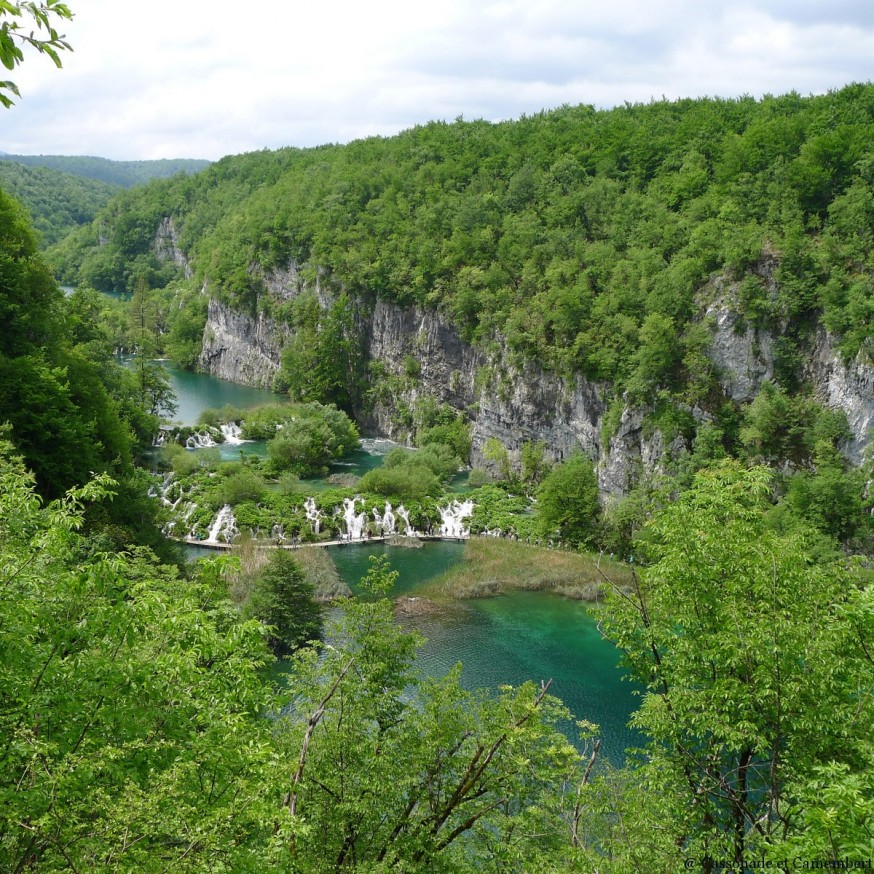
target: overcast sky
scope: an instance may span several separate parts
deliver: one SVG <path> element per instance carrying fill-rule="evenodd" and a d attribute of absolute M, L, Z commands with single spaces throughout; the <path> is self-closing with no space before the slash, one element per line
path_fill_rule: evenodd
<path fill-rule="evenodd" d="M 874 79 L 874 0 L 488 0 L 237 0 L 68 0 L 76 19 L 62 27 L 74 49 L 58 71 L 47 58 L 30 54 L 12 77 L 23 95 L 14 108 L 0 111 L 0 151 L 27 154 L 89 154 L 117 159 L 210 158 L 264 148 L 343 142 L 373 134 L 388 135 L 433 119 L 509 119 L 565 104 L 589 103 L 598 107 L 663 98 L 781 94 L 794 89 L 804 95 Z"/>

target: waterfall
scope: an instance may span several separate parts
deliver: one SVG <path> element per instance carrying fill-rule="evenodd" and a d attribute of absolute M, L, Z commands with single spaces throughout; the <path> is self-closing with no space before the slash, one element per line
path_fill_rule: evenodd
<path fill-rule="evenodd" d="M 305 500 L 304 505 L 307 520 L 310 521 L 313 533 L 317 535 L 320 533 L 320 527 L 323 516 L 322 512 L 316 508 L 315 498 L 310 497 Z"/>
<path fill-rule="evenodd" d="M 410 523 L 409 512 L 402 504 L 397 509 L 397 516 L 405 522 L 405 531 L 403 532 L 405 536 L 412 537 L 418 536 L 417 533 Z"/>
<path fill-rule="evenodd" d="M 438 508 L 441 518 L 440 535 L 446 537 L 464 537 L 469 536 L 469 527 L 464 526 L 462 520 L 471 516 L 475 504 L 469 500 L 462 502 L 455 499 L 445 508 Z"/>
<path fill-rule="evenodd" d="M 242 438 L 242 430 L 240 426 L 233 422 L 220 424 L 220 431 L 224 436 L 226 444 L 233 445 L 237 445 L 252 441 Z"/>
<path fill-rule="evenodd" d="M 239 533 L 233 513 L 230 505 L 225 504 L 219 512 L 210 528 L 205 542 L 210 543 L 217 543 L 222 542 L 230 543 Z"/>
<path fill-rule="evenodd" d="M 364 536 L 364 531 L 367 520 L 366 514 L 363 512 L 356 514 L 355 506 L 357 501 L 363 500 L 357 497 L 352 499 L 346 498 L 343 499 L 343 509 L 342 513 L 346 526 L 346 536 L 348 540 L 361 540 Z"/>
<path fill-rule="evenodd" d="M 271 537 L 280 544 L 284 543 L 286 539 L 283 527 L 281 524 L 275 524 L 272 529 L 271 533 Z"/>
<path fill-rule="evenodd" d="M 377 528 L 383 535 L 388 536 L 396 533 L 395 525 L 396 523 L 396 517 L 392 510 L 392 505 L 386 501 L 384 514 L 380 514 L 378 510 L 374 507 L 372 511 Z"/>
<path fill-rule="evenodd" d="M 166 474 L 160 486 L 154 485 L 150 486 L 147 493 L 148 497 L 155 498 L 160 498 L 161 505 L 174 509 L 181 499 L 181 493 L 175 502 L 171 501 L 168 496 L 171 490 L 176 484 L 173 473 Z"/>
<path fill-rule="evenodd" d="M 205 431 L 203 432 L 197 432 L 187 437 L 185 445 L 187 449 L 196 449 L 213 447 L 217 445 L 210 434 Z"/>
<path fill-rule="evenodd" d="M 392 440 L 382 438 L 362 438 L 359 442 L 360 448 L 372 455 L 385 455 L 393 449 L 400 447 L 402 445 Z"/>
<path fill-rule="evenodd" d="M 154 437 L 152 442 L 152 446 L 157 448 L 165 445 L 167 440 L 168 434 L 167 430 L 161 429 Z"/>

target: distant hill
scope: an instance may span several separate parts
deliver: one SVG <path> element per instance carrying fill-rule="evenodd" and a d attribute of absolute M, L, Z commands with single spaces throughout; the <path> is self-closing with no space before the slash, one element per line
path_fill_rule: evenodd
<path fill-rule="evenodd" d="M 57 242 L 78 226 L 90 223 L 111 197 L 123 189 L 118 185 L 45 167 L 33 167 L 11 161 L 0 160 L 0 188 L 20 200 L 30 213 L 35 228 L 39 231 L 44 245 L 48 246 Z"/>
<path fill-rule="evenodd" d="M 13 162 L 32 167 L 44 167 L 126 188 L 155 179 L 169 178 L 180 173 L 193 174 L 209 166 L 210 162 L 206 160 L 190 159 L 169 159 L 138 161 L 115 161 L 103 158 L 89 156 L 15 155 L 0 152 L 0 161 Z"/>

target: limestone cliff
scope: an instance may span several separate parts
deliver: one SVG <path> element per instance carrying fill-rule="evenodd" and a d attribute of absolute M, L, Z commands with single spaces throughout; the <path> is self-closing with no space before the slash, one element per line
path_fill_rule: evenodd
<path fill-rule="evenodd" d="M 852 437 L 841 449 L 851 463 L 858 465 L 862 463 L 865 451 L 871 442 L 874 425 L 874 366 L 859 353 L 852 362 L 843 361 L 834 337 L 820 326 L 802 349 L 802 379 L 811 386 L 817 399 L 826 407 L 842 410 L 846 415 Z M 751 401 L 758 393 L 763 383 L 774 379 L 774 336 L 746 323 L 724 300 L 708 307 L 706 314 L 713 330 L 709 356 L 717 367 L 720 384 L 726 396 L 737 402 Z"/>
<path fill-rule="evenodd" d="M 530 361 L 517 368 L 502 349 L 490 355 L 464 342 L 455 327 L 437 311 L 412 307 L 403 308 L 383 300 L 357 302 L 355 315 L 367 360 L 381 362 L 385 384 L 375 386 L 375 401 L 358 411 L 364 431 L 406 441 L 408 432 L 396 415 L 399 404 L 413 405 L 418 398 L 426 394 L 468 413 L 472 418 L 473 463 L 483 465 L 482 446 L 488 438 L 497 438 L 508 448 L 511 458 L 518 463 L 521 446 L 528 441 L 544 441 L 548 459 L 561 460 L 578 447 L 602 461 L 599 466 L 601 487 L 606 496 L 626 492 L 638 470 L 657 467 L 665 449 L 659 433 L 644 437 L 641 411 L 625 416 L 605 452 L 601 444 L 601 429 L 605 408 L 603 387 L 582 378 L 563 379 Z M 267 317 L 241 314 L 214 300 L 210 304 L 199 365 L 217 377 L 259 386 L 269 386 L 280 363 L 281 349 L 289 334 Z M 302 289 L 296 271 L 289 271 L 286 284 L 274 273 L 267 283 L 276 297 L 288 298 Z M 411 359 L 417 363 L 417 379 L 404 378 Z M 332 297 L 321 288 L 320 297 L 326 305 Z"/>
<path fill-rule="evenodd" d="M 186 279 L 192 277 L 193 272 L 186 254 L 180 248 L 178 234 L 173 219 L 166 216 L 160 223 L 157 230 L 154 243 L 155 254 L 158 259 L 164 261 L 170 261 L 178 266 L 182 271 Z"/>
<path fill-rule="evenodd" d="M 199 368 L 223 379 L 254 386 L 270 388 L 274 375 L 280 364 L 281 350 L 288 336 L 287 332 L 270 319 L 260 315 L 254 317 L 234 310 L 217 300 L 213 299 L 209 301 L 207 322 L 204 330 L 202 351 L 198 361 Z"/>
<path fill-rule="evenodd" d="M 644 427 L 645 409 L 625 409 L 606 446 L 603 440 L 606 388 L 579 376 L 564 379 L 532 362 L 517 364 L 498 341 L 490 353 L 467 344 L 453 325 L 438 310 L 400 306 L 380 299 L 353 303 L 366 361 L 380 363 L 381 384 L 372 385 L 370 405 L 357 410 L 365 431 L 404 441 L 408 435 L 406 426 L 398 420 L 397 409 L 427 395 L 468 413 L 472 421 L 473 463 L 483 464 L 482 446 L 489 437 L 499 439 L 517 463 L 522 445 L 528 441 L 544 441 L 550 460 L 562 460 L 578 447 L 597 458 L 601 491 L 606 497 L 624 494 L 640 472 L 657 470 L 667 456 L 675 456 L 686 448 L 681 437 L 667 444 L 661 432 Z M 200 362 L 203 369 L 225 379 L 268 387 L 280 363 L 281 349 L 290 334 L 267 317 L 242 314 L 211 300 Z M 774 377 L 774 337 L 745 323 L 733 309 L 727 293 L 712 301 L 703 314 L 713 333 L 709 351 L 726 397 L 741 402 L 753 399 L 764 381 Z M 845 365 L 837 354 L 834 339 L 820 330 L 807 357 L 804 375 L 824 404 L 845 410 L 854 437 L 843 450 L 851 462 L 860 463 L 874 420 L 874 368 L 860 359 Z M 307 287 L 295 264 L 265 277 L 265 285 L 276 299 L 289 299 Z M 323 307 L 334 301 L 331 291 L 318 281 L 315 288 Z M 698 410 L 690 411 L 699 420 L 707 417 Z"/>

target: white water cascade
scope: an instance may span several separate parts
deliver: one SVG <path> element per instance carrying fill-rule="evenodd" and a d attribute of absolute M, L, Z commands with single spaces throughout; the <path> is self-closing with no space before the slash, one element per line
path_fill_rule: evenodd
<path fill-rule="evenodd" d="M 304 503 L 304 508 L 307 520 L 310 521 L 313 533 L 317 535 L 320 533 L 320 528 L 323 515 L 321 511 L 317 509 L 314 497 L 308 497 Z"/>
<path fill-rule="evenodd" d="M 438 534 L 445 537 L 469 537 L 469 527 L 464 527 L 463 520 L 471 516 L 474 508 L 474 502 L 469 500 L 462 502 L 455 499 L 445 508 L 438 508 L 442 519 Z"/>
<path fill-rule="evenodd" d="M 239 533 L 233 513 L 230 505 L 225 504 L 219 512 L 213 522 L 209 530 L 205 543 L 217 543 L 221 542 L 230 543 Z"/>
<path fill-rule="evenodd" d="M 392 509 L 392 505 L 386 501 L 384 514 L 382 514 L 374 507 L 372 511 L 377 527 L 383 536 L 389 536 L 396 533 L 396 516 Z"/>
<path fill-rule="evenodd" d="M 401 444 L 391 440 L 383 438 L 362 438 L 359 442 L 360 448 L 372 455 L 384 455 L 396 448 L 401 447 Z"/>
<path fill-rule="evenodd" d="M 397 516 L 404 521 L 405 525 L 404 536 L 413 537 L 418 536 L 418 534 L 412 526 L 409 517 L 409 511 L 401 504 L 397 509 Z"/>
<path fill-rule="evenodd" d="M 252 442 L 253 441 L 242 438 L 242 430 L 240 426 L 233 422 L 220 424 L 221 433 L 224 435 L 226 445 L 238 445 L 244 443 Z"/>
<path fill-rule="evenodd" d="M 213 447 L 217 445 L 213 438 L 208 432 L 204 431 L 205 432 L 197 432 L 187 437 L 185 445 L 187 449 L 196 449 Z"/>
<path fill-rule="evenodd" d="M 346 526 L 346 539 L 350 540 L 359 540 L 363 538 L 365 533 L 365 527 L 367 523 L 367 517 L 365 513 L 356 514 L 356 502 L 363 500 L 357 497 L 352 499 L 346 498 L 343 499 L 343 509 L 342 513 Z"/>

